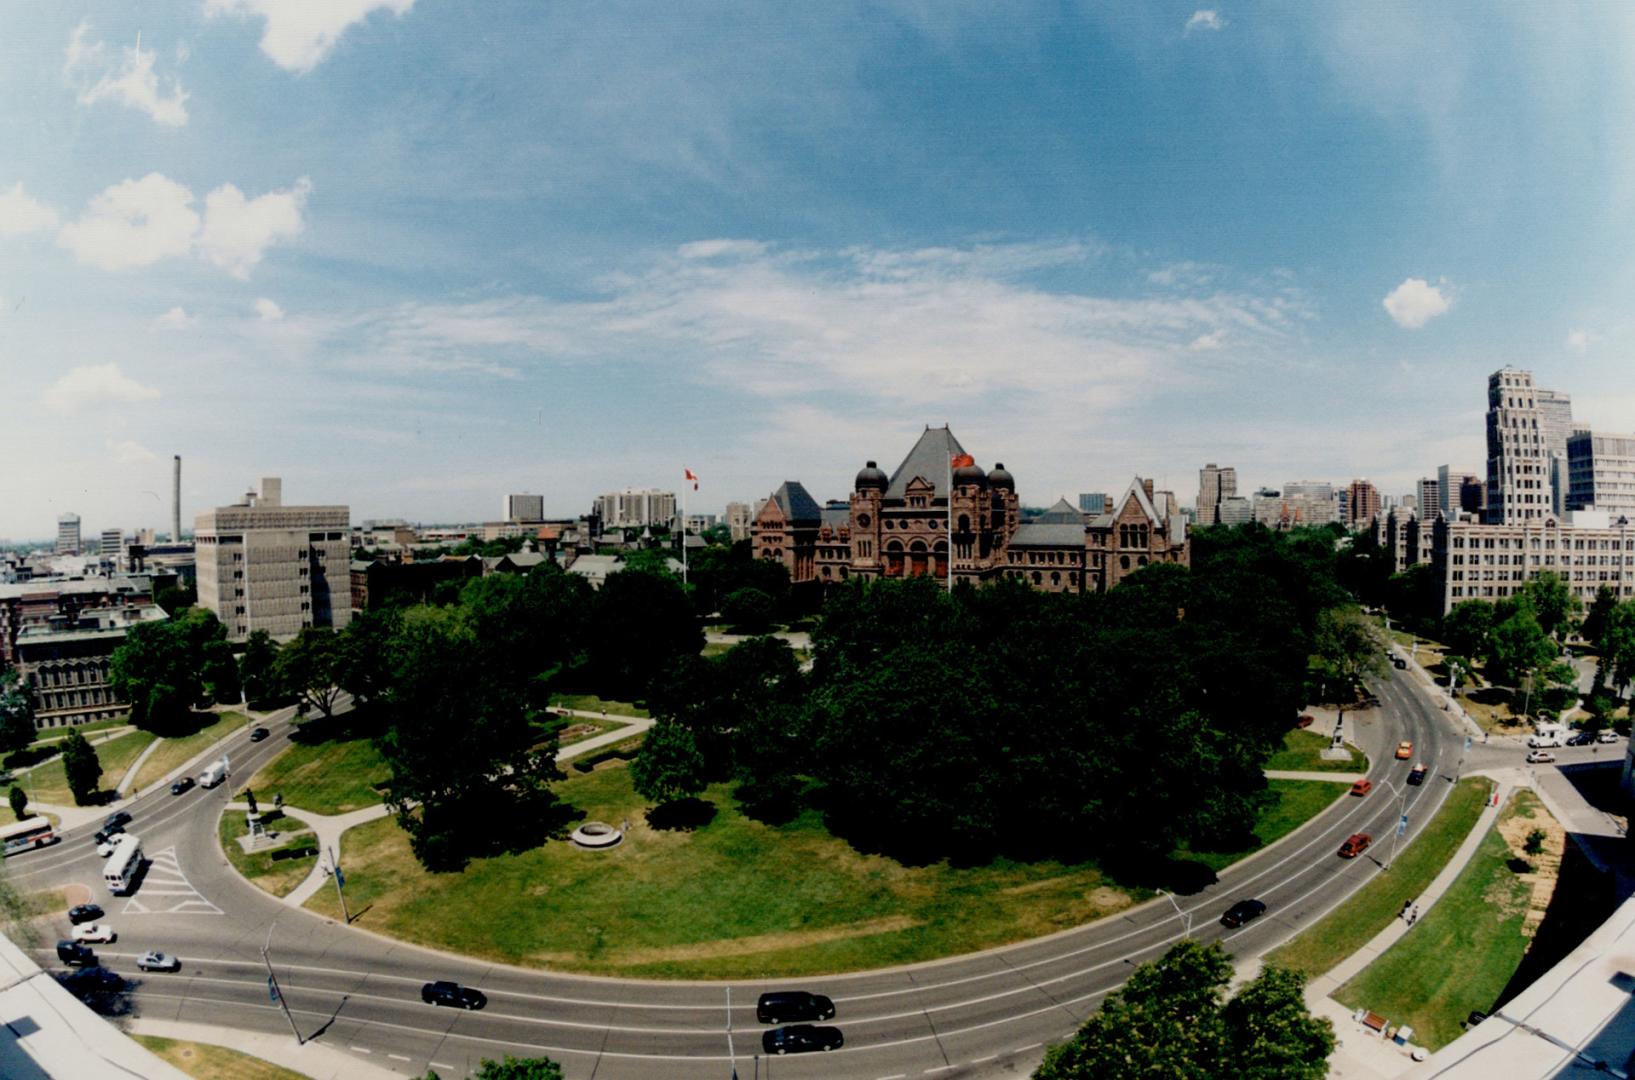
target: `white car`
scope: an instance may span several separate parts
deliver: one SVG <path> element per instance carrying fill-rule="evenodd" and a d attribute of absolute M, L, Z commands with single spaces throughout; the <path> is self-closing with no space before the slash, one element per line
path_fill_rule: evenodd
<path fill-rule="evenodd" d="M 1551 763 L 1556 761 L 1556 757 L 1551 751 L 1543 749 L 1534 749 L 1527 754 L 1526 759 L 1527 763 L 1533 764 L 1540 763 Z"/>
<path fill-rule="evenodd" d="M 1597 733 L 1596 741 L 1603 744 L 1616 742 L 1618 738 L 1617 733 L 1610 729 L 1604 729 Z"/>
<path fill-rule="evenodd" d="M 88 923 L 74 928 L 71 936 L 74 941 L 82 943 L 110 943 L 115 940 L 116 935 L 109 925 L 104 923 Z"/>
<path fill-rule="evenodd" d="M 153 971 L 178 971 L 181 965 L 179 959 L 172 955 L 157 951 L 150 950 L 142 954 L 137 961 L 138 968 L 144 972 Z"/>
<path fill-rule="evenodd" d="M 115 849 L 115 843 L 111 840 L 99 842 L 96 848 L 97 855 L 106 859 L 112 854 Z"/>

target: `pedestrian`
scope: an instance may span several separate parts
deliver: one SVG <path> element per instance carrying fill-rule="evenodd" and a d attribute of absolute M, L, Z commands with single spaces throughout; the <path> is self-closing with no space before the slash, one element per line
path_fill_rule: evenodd
<path fill-rule="evenodd" d="M 1408 918 L 1408 925 L 1412 926 L 1417 921 L 1418 913 L 1417 905 L 1415 905 L 1411 911 Z"/>

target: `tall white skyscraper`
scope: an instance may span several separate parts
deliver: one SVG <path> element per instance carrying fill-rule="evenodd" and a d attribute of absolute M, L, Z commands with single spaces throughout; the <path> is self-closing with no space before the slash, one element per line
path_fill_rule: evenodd
<path fill-rule="evenodd" d="M 1546 408 L 1540 406 L 1541 391 L 1535 386 L 1530 372 L 1506 367 L 1489 376 L 1487 426 L 1487 512 L 1485 518 L 1488 524 L 1512 524 L 1542 519 L 1555 513 L 1558 503 L 1552 484 L 1555 436 L 1564 412 L 1570 428 L 1570 400 L 1564 395 L 1549 394 Z M 1566 484 L 1566 450 L 1564 433 L 1561 438 L 1560 484 Z"/>

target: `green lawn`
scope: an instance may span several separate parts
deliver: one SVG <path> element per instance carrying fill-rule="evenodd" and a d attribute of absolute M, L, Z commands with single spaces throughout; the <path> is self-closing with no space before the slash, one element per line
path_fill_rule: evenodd
<path fill-rule="evenodd" d="M 567 747 L 597 736 L 603 733 L 626 725 L 624 721 L 596 718 L 566 717 L 567 723 L 559 735 L 558 747 Z"/>
<path fill-rule="evenodd" d="M 1284 749 L 1273 754 L 1266 764 L 1267 771 L 1314 771 L 1352 773 L 1366 773 L 1367 763 L 1365 755 L 1348 746 L 1350 757 L 1346 760 L 1324 760 L 1319 753 L 1328 747 L 1330 739 L 1323 735 L 1306 729 L 1292 729 L 1285 734 Z"/>
<path fill-rule="evenodd" d="M 1497 828 L 1488 832 L 1469 864 L 1431 910 L 1403 938 L 1333 995 L 1349 1008 L 1365 1007 L 1414 1028 L 1416 1042 L 1435 1050 L 1461 1035 L 1463 1018 L 1472 1010 L 1490 1011 L 1521 962 L 1530 940 L 1522 932 L 1531 887 L 1506 865 L 1515 854 Z M 1543 813 L 1535 796 L 1519 791 L 1506 809 L 1504 817 Z"/>
<path fill-rule="evenodd" d="M 210 1080 L 304 1080 L 303 1075 L 241 1052 L 215 1045 L 138 1034 L 135 1039 L 153 1053 L 190 1076 Z"/>
<path fill-rule="evenodd" d="M 261 849 L 253 853 L 246 853 L 237 840 L 246 832 L 246 813 L 241 810 L 226 810 L 217 825 L 222 850 L 236 870 L 259 887 L 278 897 L 286 895 L 308 876 L 317 857 L 317 852 L 285 858 L 273 858 L 278 851 L 305 849 L 315 841 L 315 833 L 297 819 L 265 810 L 271 820 L 264 819 L 265 827 L 281 834 L 277 847 Z"/>
<path fill-rule="evenodd" d="M 139 791 L 146 785 L 152 783 L 201 752 L 213 743 L 246 726 L 248 721 L 242 713 L 225 712 L 194 733 L 183 737 L 164 739 L 143 764 L 132 786 L 131 791 Z"/>
<path fill-rule="evenodd" d="M 609 975 L 669 978 L 765 978 L 869 968 L 932 959 L 1038 936 L 1118 912 L 1152 894 L 1117 886 L 1095 866 L 999 861 L 976 868 L 906 867 L 884 856 L 862 854 L 827 833 L 815 812 L 784 826 L 771 827 L 742 816 L 725 784 L 705 793 L 718 809 L 714 820 L 692 832 L 655 830 L 644 823 L 645 800 L 631 792 L 627 766 L 617 762 L 561 782 L 557 791 L 591 820 L 636 823 L 625 844 L 608 852 L 589 852 L 558 841 L 524 853 L 477 860 L 461 874 L 430 874 L 419 868 L 393 818 L 372 822 L 346 834 L 347 897 L 357 925 L 389 935 L 498 961 Z M 1334 784 L 1278 784 L 1281 800 L 1262 825 L 1265 839 L 1280 835 L 1336 797 Z M 339 917 L 333 892 L 324 889 L 306 906 Z"/>
<path fill-rule="evenodd" d="M 551 704 L 558 707 L 591 712 L 604 712 L 613 716 L 650 717 L 649 711 L 643 707 L 627 702 L 609 700 L 586 694 L 553 694 Z"/>
<path fill-rule="evenodd" d="M 1301 971 L 1310 977 L 1320 976 L 1359 949 L 1398 915 L 1405 901 L 1418 896 L 1435 877 L 1471 831 L 1491 793 L 1491 782 L 1480 777 L 1460 781 L 1431 822 L 1399 853 L 1390 870 L 1376 876 L 1327 916 L 1267 956 L 1267 962 Z M 1376 839 L 1376 843 L 1389 842 L 1388 836 Z"/>
<path fill-rule="evenodd" d="M 1202 861 L 1217 872 L 1293 831 L 1339 799 L 1346 797 L 1347 790 L 1343 785 L 1324 781 L 1270 780 L 1267 787 L 1277 796 L 1277 802 L 1261 814 L 1254 831 L 1258 844 L 1233 852 L 1207 852 L 1187 853 L 1186 857 Z"/>
<path fill-rule="evenodd" d="M 270 803 L 274 794 L 281 793 L 286 804 L 324 815 L 340 814 L 380 803 L 383 798 L 374 785 L 389 778 L 389 769 L 368 737 L 312 743 L 295 742 L 250 778 L 246 786 L 255 791 L 261 800 Z"/>
<path fill-rule="evenodd" d="M 97 721 L 81 725 L 75 728 L 88 738 L 94 733 L 129 725 L 128 718 L 118 717 L 113 719 Z M 30 745 L 30 749 L 54 743 L 65 737 L 70 729 L 63 727 L 40 729 L 39 736 Z"/>
<path fill-rule="evenodd" d="M 132 731 L 94 746 L 102 767 L 102 778 L 98 790 L 113 790 L 130 765 L 155 738 L 150 732 Z M 29 775 L 33 777 L 30 801 L 60 805 L 73 805 L 62 763 L 60 758 L 34 768 L 29 774 L 19 774 L 14 782 L 30 791 Z"/>

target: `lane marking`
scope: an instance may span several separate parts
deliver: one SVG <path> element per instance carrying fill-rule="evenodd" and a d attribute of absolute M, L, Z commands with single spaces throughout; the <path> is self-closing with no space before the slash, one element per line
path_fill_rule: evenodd
<path fill-rule="evenodd" d="M 372 1054 L 372 1050 L 354 1045 L 349 1048 L 355 1052 L 368 1055 L 368 1054 Z"/>
<path fill-rule="evenodd" d="M 134 897 L 127 902 L 121 914 L 179 914 L 224 915 L 223 910 L 211 902 L 191 884 L 182 870 L 175 847 L 169 847 L 154 853 L 151 857 L 137 892 L 142 899 Z M 163 900 L 175 900 L 169 907 L 164 905 Z M 143 898 L 153 904 L 143 903 Z"/>

